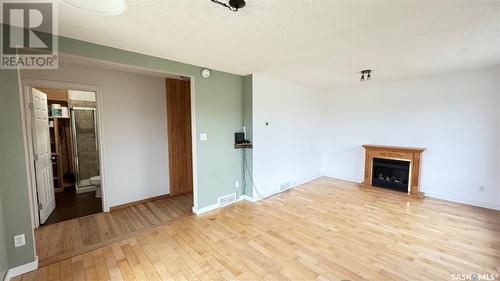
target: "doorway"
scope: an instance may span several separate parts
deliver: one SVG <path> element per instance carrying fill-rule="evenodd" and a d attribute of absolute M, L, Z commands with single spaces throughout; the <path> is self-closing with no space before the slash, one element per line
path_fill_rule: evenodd
<path fill-rule="evenodd" d="M 182 77 L 179 79 L 166 78 L 166 90 L 167 122 L 168 145 L 169 165 L 170 192 L 170 196 L 173 196 L 193 192 L 192 134 L 191 113 L 191 86 L 190 79 Z"/>
<path fill-rule="evenodd" d="M 164 195 L 126 203 L 122 205 L 112 205 L 110 209 L 99 213 L 48 225 L 34 225 L 36 253 L 39 259 L 39 264 L 44 265 L 118 241 L 137 233 L 159 225 L 168 224 L 192 215 L 193 199 L 196 191 L 192 187 L 182 192 L 176 192 L 176 184 L 172 190 L 166 189 Z M 92 87 L 68 82 L 62 82 L 25 78 L 23 82 L 24 88 L 41 86 L 45 88 L 74 89 L 80 89 L 84 91 L 92 91 L 97 94 L 96 117 L 98 130 L 97 135 L 97 141 L 100 145 L 111 134 L 105 130 L 104 123 L 100 117 L 103 112 L 109 113 L 110 108 L 102 106 L 103 89 L 106 85 Z M 165 165 L 158 177 L 164 177 L 167 185 L 170 174 L 168 169 L 169 157 L 168 137 L 167 94 L 165 77 L 160 77 L 157 81 L 158 85 L 154 100 L 158 102 L 158 107 L 155 108 L 163 118 L 155 123 L 155 129 L 162 129 L 161 134 L 154 134 L 163 137 L 156 143 L 158 147 L 163 146 L 162 161 Z M 116 163 L 104 150 L 105 146 L 99 145 L 100 166 L 99 170 L 101 175 L 110 175 L 104 178 L 103 193 L 104 198 L 110 198 L 114 195 L 112 185 L 106 185 L 108 178 L 112 178 L 113 174 L 107 168 L 103 174 L 103 168 L 109 167 L 101 163 Z M 74 177 L 75 187 L 80 186 L 77 182 L 86 182 L 87 177 L 81 173 L 79 177 L 76 172 Z M 78 108 L 74 111 L 69 110 L 70 121 L 74 113 L 78 118 Z M 192 88 L 184 91 L 188 95 L 193 93 Z M 103 227 L 109 230 L 106 235 L 102 235 Z M 60 204 L 56 202 L 55 212 L 59 211 Z M 184 112 L 191 113 L 195 110 L 190 108 Z M 92 127 L 88 126 L 86 131 L 90 133 Z M 103 207 L 108 202 L 102 198 Z M 71 243 L 60 243 L 60 241 L 74 241 Z M 37 201 L 37 194 L 30 197 Z M 29 117 L 28 111 L 24 110 L 25 116 Z M 59 195 L 65 193 L 55 193 L 56 200 Z M 89 106 L 80 103 L 77 107 Z M 37 181 L 33 180 L 30 184 L 31 187 Z M 32 214 L 38 217 L 38 210 Z M 195 100 L 192 95 L 188 101 Z M 148 140 L 147 144 L 151 145 L 152 140 Z M 128 111 L 122 111 L 125 117 Z M 30 119 L 26 118 L 24 122 L 28 123 Z M 28 131 L 25 135 L 31 139 Z M 88 196 L 92 192 L 82 193 Z M 194 170 L 192 164 L 188 167 Z M 190 151 L 196 151 L 193 147 Z M 124 92 L 119 92 L 123 96 Z M 153 119 L 144 119 L 153 121 Z"/>
<path fill-rule="evenodd" d="M 30 124 L 32 149 L 34 160 L 33 168 L 36 198 L 38 209 L 38 225 L 48 225 L 97 213 L 104 211 L 101 188 L 97 104 L 95 91 L 89 91 L 75 90 L 68 88 L 25 86 L 26 97 L 29 102 L 28 110 L 26 115 Z"/>

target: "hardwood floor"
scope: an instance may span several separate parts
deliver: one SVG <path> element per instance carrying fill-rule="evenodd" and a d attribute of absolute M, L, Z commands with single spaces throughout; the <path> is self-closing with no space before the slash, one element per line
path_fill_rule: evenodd
<path fill-rule="evenodd" d="M 191 193 L 178 196 L 160 199 L 112 211 L 108 213 L 100 213 L 41 227 L 35 231 L 36 250 L 39 260 L 39 264 L 42 266 L 62 260 L 108 244 L 128 238 L 144 230 L 160 225 L 173 222 L 192 215 L 193 198 Z"/>
<path fill-rule="evenodd" d="M 499 274 L 500 268 L 500 212 L 427 198 L 421 200 L 395 192 L 359 188 L 356 184 L 329 178 L 322 178 L 256 203 L 244 201 L 200 216 L 194 216 L 166 225 L 143 231 L 125 240 L 55 263 L 19 277 L 14 280 L 264 280 L 452 280 L 452 274 L 466 274 L 471 272 Z"/>

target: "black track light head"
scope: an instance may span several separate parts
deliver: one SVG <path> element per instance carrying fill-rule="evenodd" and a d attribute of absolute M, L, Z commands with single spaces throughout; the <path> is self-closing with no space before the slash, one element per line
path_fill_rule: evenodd
<path fill-rule="evenodd" d="M 365 74 L 366 76 L 366 80 L 369 81 L 371 80 L 371 74 L 372 70 L 370 69 L 366 69 L 368 70 L 364 70 L 360 71 L 361 75 L 361 79 L 360 80 L 361 82 L 365 81 Z"/>
<path fill-rule="evenodd" d="M 243 8 L 246 4 L 244 0 L 229 0 L 229 6 L 233 8 L 237 11 L 239 9 Z"/>
<path fill-rule="evenodd" d="M 229 2 L 227 3 L 217 0 L 210 0 L 213 2 L 220 5 L 225 7 L 229 9 L 234 12 L 236 12 L 240 9 L 244 7 L 246 5 L 245 0 L 229 0 Z"/>

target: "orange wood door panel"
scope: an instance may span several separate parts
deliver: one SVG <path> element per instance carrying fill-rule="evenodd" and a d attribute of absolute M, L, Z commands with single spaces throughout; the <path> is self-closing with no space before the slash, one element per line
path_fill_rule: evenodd
<path fill-rule="evenodd" d="M 192 155 L 191 112 L 190 81 L 171 79 L 166 79 L 167 110 L 169 162 L 170 195 L 175 195 L 192 192 L 193 188 Z"/>

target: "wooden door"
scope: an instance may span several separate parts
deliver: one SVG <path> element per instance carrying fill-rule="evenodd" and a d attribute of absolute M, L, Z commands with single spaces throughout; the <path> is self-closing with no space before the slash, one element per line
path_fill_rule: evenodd
<path fill-rule="evenodd" d="M 33 139 L 34 145 L 35 167 L 37 193 L 39 208 L 40 223 L 43 224 L 48 218 L 55 208 L 56 204 L 55 200 L 54 179 L 51 156 L 52 156 L 50 141 L 47 95 L 39 90 L 32 88 L 33 120 Z"/>
<path fill-rule="evenodd" d="M 190 81 L 173 79 L 166 78 L 167 124 L 169 165 L 170 195 L 175 195 L 192 192 L 193 188 L 192 150 L 191 115 Z"/>

